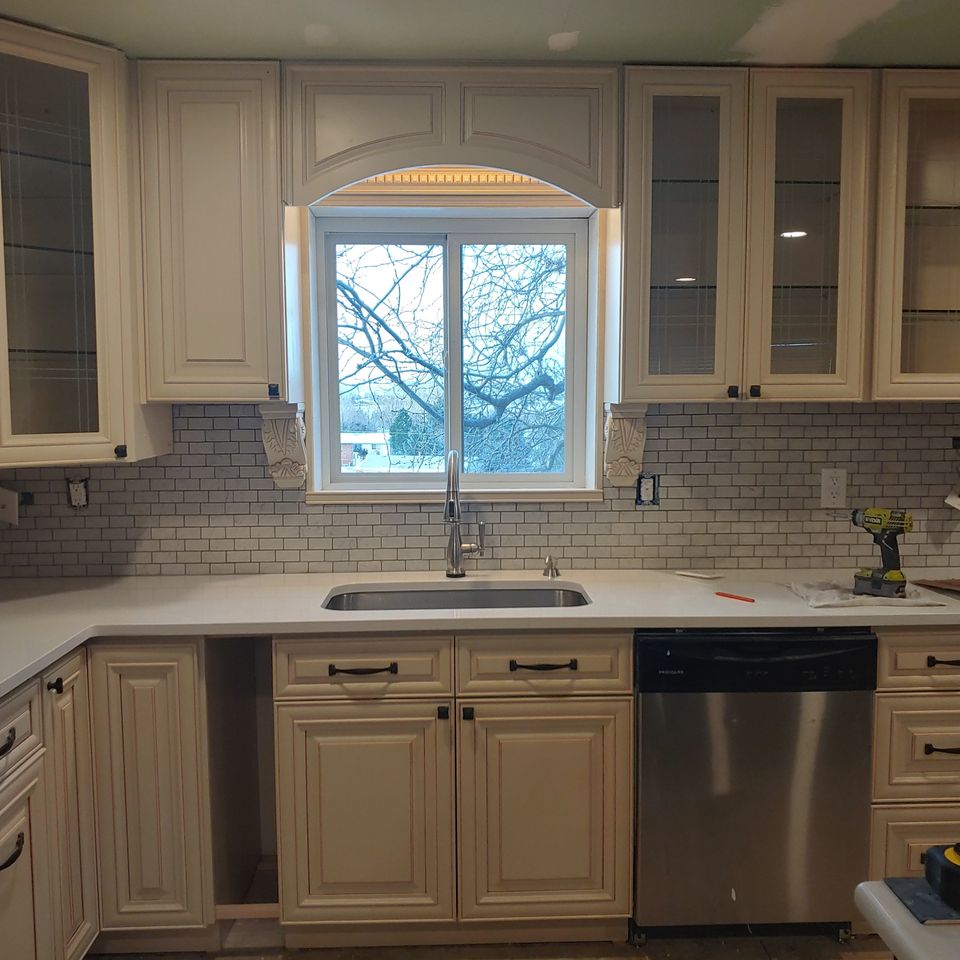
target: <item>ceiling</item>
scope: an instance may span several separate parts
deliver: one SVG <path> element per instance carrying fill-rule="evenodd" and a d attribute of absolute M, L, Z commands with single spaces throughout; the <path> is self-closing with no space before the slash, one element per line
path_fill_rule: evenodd
<path fill-rule="evenodd" d="M 960 0 L 468 0 L 0 0 L 0 14 L 109 43 L 136 57 L 157 57 L 407 60 L 619 61 L 661 63 L 759 63 L 881 65 L 960 65 Z"/>

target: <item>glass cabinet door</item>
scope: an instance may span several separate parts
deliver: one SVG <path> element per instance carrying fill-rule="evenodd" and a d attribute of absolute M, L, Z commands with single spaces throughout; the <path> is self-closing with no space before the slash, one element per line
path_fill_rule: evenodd
<path fill-rule="evenodd" d="M 3 283 L 0 300 L 0 464 L 109 460 L 123 437 L 121 323 L 121 270 L 129 235 L 120 217 L 123 184 L 122 105 L 118 98 L 121 55 L 107 49 L 16 25 L 0 27 L 0 207 L 2 214 Z"/>
<path fill-rule="evenodd" d="M 716 399 L 739 393 L 743 287 L 746 70 L 628 69 L 624 234 L 623 367 L 621 373 L 621 400 L 625 402 L 658 399 Z"/>
<path fill-rule="evenodd" d="M 755 70 L 751 77 L 749 251 L 747 266 L 746 375 L 749 397 L 776 399 L 856 399 L 862 397 L 865 311 L 864 280 L 867 257 L 870 74 L 866 71 L 795 71 Z"/>
<path fill-rule="evenodd" d="M 955 72 L 915 71 L 888 71 L 884 78 L 883 114 L 877 279 L 878 326 L 876 348 L 876 396 L 883 398 L 930 398 L 957 399 L 960 395 L 960 83 Z"/>
<path fill-rule="evenodd" d="M 0 53 L 0 199 L 2 215 L 10 413 L 10 430 L 13 435 L 96 433 L 99 427 L 96 326 L 95 317 L 88 82 L 85 73 Z"/>

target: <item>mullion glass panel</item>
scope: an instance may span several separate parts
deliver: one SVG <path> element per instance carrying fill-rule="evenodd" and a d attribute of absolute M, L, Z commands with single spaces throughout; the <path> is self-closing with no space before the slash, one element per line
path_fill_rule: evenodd
<path fill-rule="evenodd" d="M 901 372 L 924 374 L 960 372 L 960 101 L 953 99 L 914 99 L 909 106 L 906 210 L 904 214 L 904 261 L 901 354 Z"/>
<path fill-rule="evenodd" d="M 780 98 L 776 112 L 776 152 L 774 197 L 773 278 L 771 313 L 771 372 L 775 374 L 825 375 L 836 373 L 837 357 L 840 193 L 843 116 L 843 100 L 826 98 Z"/>
<path fill-rule="evenodd" d="M 90 137 L 87 75 L 80 72 L 0 54 L 0 198 L 3 220 L 11 426 L 13 435 L 91 433 L 99 429 Z"/>
<path fill-rule="evenodd" d="M 717 291 L 717 253 L 719 188 L 720 101 L 718 97 L 653 96 L 652 128 L 651 240 L 648 374 L 653 375 L 710 375 L 715 371 Z"/>

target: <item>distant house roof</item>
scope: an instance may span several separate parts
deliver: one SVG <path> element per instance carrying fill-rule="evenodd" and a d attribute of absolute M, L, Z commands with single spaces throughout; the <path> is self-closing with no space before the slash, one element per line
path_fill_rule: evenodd
<path fill-rule="evenodd" d="M 386 433 L 340 433 L 340 444 L 369 445 L 386 445 L 389 441 Z"/>

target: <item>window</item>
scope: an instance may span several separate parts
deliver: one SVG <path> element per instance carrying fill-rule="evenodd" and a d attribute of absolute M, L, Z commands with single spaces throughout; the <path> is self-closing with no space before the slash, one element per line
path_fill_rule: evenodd
<path fill-rule="evenodd" d="M 464 489 L 489 491 L 570 489 L 587 487 L 587 222 L 568 219 L 530 219 L 334 218 L 316 217 L 320 387 L 317 455 L 321 488 L 336 491 L 420 491 L 440 489 L 448 450 L 461 450 Z"/>

